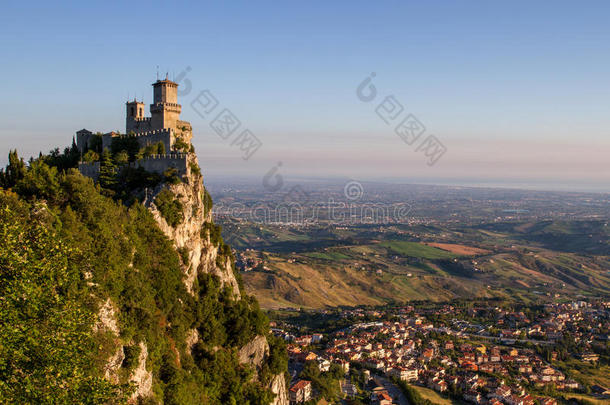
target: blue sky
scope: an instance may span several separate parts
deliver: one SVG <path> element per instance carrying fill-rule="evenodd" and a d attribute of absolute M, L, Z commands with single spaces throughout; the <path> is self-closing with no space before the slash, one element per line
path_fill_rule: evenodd
<path fill-rule="evenodd" d="M 150 102 L 157 69 L 173 78 L 186 68 L 194 91 L 182 97 L 183 117 L 194 125 L 195 143 L 204 172 L 209 176 L 262 176 L 280 160 L 286 176 L 341 176 L 360 179 L 403 179 L 407 181 L 477 181 L 550 183 L 610 191 L 610 113 L 610 5 L 606 2 L 429 2 L 355 1 L 170 3 L 138 2 L 52 4 L 5 1 L 0 18 L 0 45 L 3 57 L 0 66 L 4 97 L 0 97 L 0 165 L 5 163 L 8 149 L 16 147 L 26 156 L 70 143 L 73 132 L 84 127 L 94 131 L 124 130 L 124 103 L 129 94 Z M 264 144 L 248 161 L 230 141 L 221 140 L 188 104 L 203 89 L 208 89 Z M 448 150 L 437 163 L 429 167 L 423 154 L 405 143 L 375 113 L 375 108 L 386 95 L 392 95 L 427 127 L 426 135 L 434 134 Z M 371 71 L 380 97 L 370 104 L 356 98 L 355 88 Z"/>

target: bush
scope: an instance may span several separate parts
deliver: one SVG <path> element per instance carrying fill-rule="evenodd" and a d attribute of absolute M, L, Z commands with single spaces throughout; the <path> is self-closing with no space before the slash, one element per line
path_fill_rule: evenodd
<path fill-rule="evenodd" d="M 52 217 L 51 213 L 40 205 L 30 206 L 12 194 L 0 190 L 0 267 L 0 403 L 6 404 L 107 403 L 125 398 L 126 392 L 103 378 L 93 367 L 97 346 L 93 332 L 94 314 L 89 303 L 92 292 L 81 281 L 81 269 L 88 267 L 87 255 L 75 248 L 53 228 L 49 219 L 44 216 L 45 211 Z"/>
<path fill-rule="evenodd" d="M 128 151 L 123 150 L 113 155 L 114 160 L 117 165 L 125 165 L 129 163 L 130 158 L 127 152 Z"/>
<path fill-rule="evenodd" d="M 189 166 L 190 166 L 191 172 L 194 175 L 198 177 L 201 176 L 201 172 L 200 168 L 195 162 L 191 162 Z"/>
<path fill-rule="evenodd" d="M 270 372 L 275 375 L 283 373 L 287 369 L 288 363 L 288 357 L 286 348 L 286 344 L 284 339 L 269 335 L 267 339 L 270 347 L 269 363 L 268 361 Z"/>
<path fill-rule="evenodd" d="M 148 157 L 154 155 L 160 154 L 161 155 L 166 153 L 165 144 L 161 141 L 157 142 L 157 143 L 140 148 L 136 155 L 137 160 Z"/>
<path fill-rule="evenodd" d="M 157 196 L 154 202 L 161 215 L 171 227 L 175 227 L 184 221 L 183 212 L 183 204 L 175 197 L 173 193 L 167 189 L 163 189 Z"/>
<path fill-rule="evenodd" d="M 201 236 L 204 240 L 209 234 L 210 242 L 215 246 L 219 246 L 223 241 L 221 234 L 222 228 L 220 225 L 216 225 L 211 222 L 205 222 L 202 227 L 201 232 Z"/>
<path fill-rule="evenodd" d="M 139 142 L 137 137 L 133 135 L 123 136 L 113 137 L 110 148 L 113 155 L 115 156 L 124 151 L 126 158 L 127 156 L 126 162 L 135 160 L 140 148 Z M 117 164 L 124 164 L 118 161 L 117 161 Z M 122 154 L 121 158 L 125 157 Z"/>
<path fill-rule="evenodd" d="M 88 150 L 83 156 L 82 160 L 85 162 L 90 163 L 97 161 L 99 161 L 100 158 L 98 153 L 92 150 Z"/>
<path fill-rule="evenodd" d="M 211 197 L 209 193 L 205 187 L 204 189 L 202 199 L 203 200 L 204 212 L 204 216 L 207 217 L 209 212 L 212 210 L 213 206 L 213 202 Z"/>
<path fill-rule="evenodd" d="M 186 266 L 190 265 L 189 264 L 189 251 L 187 247 L 180 247 L 182 248 L 178 248 L 178 252 L 182 261 L 182 263 Z"/>
<path fill-rule="evenodd" d="M 146 188 L 154 188 L 160 183 L 162 179 L 160 175 L 156 173 L 146 171 L 144 168 L 140 167 L 135 168 L 131 167 L 125 167 L 119 172 L 117 186 L 117 191 L 122 192 L 125 200 L 135 190 Z"/>
<path fill-rule="evenodd" d="M 189 143 L 185 142 L 181 137 L 177 137 L 174 143 L 174 149 L 177 151 L 185 152 L 189 152 L 190 148 L 190 147 Z"/>
<path fill-rule="evenodd" d="M 136 344 L 128 346 L 123 346 L 124 353 L 125 355 L 124 359 L 121 366 L 129 371 L 131 371 L 138 365 L 141 348 L 139 344 Z"/>
<path fill-rule="evenodd" d="M 170 167 L 163 172 L 163 176 L 166 182 L 170 183 L 171 184 L 177 184 L 181 182 L 181 180 L 179 176 L 178 175 L 178 171 L 176 168 Z"/>

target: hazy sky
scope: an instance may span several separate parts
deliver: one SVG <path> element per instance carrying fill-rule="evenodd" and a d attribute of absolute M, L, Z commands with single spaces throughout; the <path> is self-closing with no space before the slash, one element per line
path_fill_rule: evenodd
<path fill-rule="evenodd" d="M 261 177 L 279 161 L 284 176 L 342 176 L 359 179 L 386 178 L 425 180 L 516 182 L 610 191 L 610 2 L 425 2 L 355 1 L 162 3 L 129 1 L 95 5 L 82 1 L 69 5 L 53 5 L 47 2 L 3 2 L 0 24 L 2 96 L 0 100 L 0 164 L 5 165 L 8 149 L 16 147 L 26 156 L 69 144 L 75 131 L 83 128 L 103 132 L 124 129 L 125 101 L 129 95 L 150 103 L 157 70 L 174 78 L 187 68 L 192 91 L 181 97 L 184 118 L 194 125 L 194 141 L 205 176 L 243 175 Z M 247 127 L 263 144 L 246 162 L 238 147 L 219 137 L 209 126 L 211 118 L 200 118 L 189 104 L 206 88 L 219 100 L 218 110 L 228 107 L 242 123 L 234 136 Z M 393 129 L 407 114 L 414 114 L 427 130 L 413 145 L 406 144 Z M 433 133 L 447 151 L 432 167 L 418 146 Z M 374 110 L 390 94 L 405 108 L 389 126 Z M 373 72 L 377 97 L 365 103 L 356 96 L 356 87 Z"/>

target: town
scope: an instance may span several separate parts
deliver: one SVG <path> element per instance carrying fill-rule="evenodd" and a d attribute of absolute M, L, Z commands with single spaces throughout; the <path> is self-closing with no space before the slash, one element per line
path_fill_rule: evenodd
<path fill-rule="evenodd" d="M 566 399 L 594 399 L 602 403 L 610 403 L 610 390 L 599 382 L 608 380 L 608 349 L 610 321 L 610 301 L 592 300 L 548 304 L 508 310 L 489 302 L 438 304 L 427 303 L 379 309 L 361 308 L 337 311 L 323 310 L 307 315 L 313 318 L 333 319 L 320 328 L 326 333 L 311 331 L 303 335 L 285 319 L 274 322 L 273 332 L 288 342 L 292 383 L 289 393 L 291 403 L 326 403 L 340 397 L 344 404 L 390 404 L 444 403 L 448 402 L 499 405 L 554 405 Z M 339 330 L 331 331 L 333 325 L 339 325 Z M 349 320 L 350 326 L 342 327 Z"/>

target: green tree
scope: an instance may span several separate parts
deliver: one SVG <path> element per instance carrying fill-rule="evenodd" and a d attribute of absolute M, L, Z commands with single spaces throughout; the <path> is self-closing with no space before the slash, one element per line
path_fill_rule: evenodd
<path fill-rule="evenodd" d="M 124 150 L 117 152 L 114 156 L 114 160 L 117 165 L 124 165 L 128 163 L 129 161 L 129 154 Z"/>
<path fill-rule="evenodd" d="M 63 198 L 60 184 L 58 171 L 56 167 L 52 167 L 46 164 L 43 160 L 39 159 L 31 162 L 30 166 L 23 176 L 15 185 L 15 190 L 22 196 L 29 198 L 33 198 L 44 199 L 53 203 L 59 203 Z"/>
<path fill-rule="evenodd" d="M 23 159 L 19 157 L 16 149 L 10 151 L 8 156 L 9 160 L 9 163 L 5 170 L 0 170 L 0 187 L 6 188 L 10 188 L 14 186 L 18 181 L 24 177 L 26 171 L 26 167 Z"/>
<path fill-rule="evenodd" d="M 97 161 L 99 161 L 100 158 L 98 153 L 97 153 L 93 150 L 88 150 L 83 156 L 82 160 L 85 162 L 91 163 Z"/>
<path fill-rule="evenodd" d="M 0 256 L 0 403 L 23 404 L 94 404 L 123 402 L 126 392 L 106 380 L 91 368 L 92 355 L 95 351 L 92 328 L 94 315 L 85 304 L 87 291 L 81 284 L 79 267 L 82 263 L 80 253 L 66 245 L 61 239 L 44 225 L 45 219 L 42 210 L 35 211 L 37 216 L 18 214 L 29 211 L 27 206 L 0 190 Z"/>
<path fill-rule="evenodd" d="M 110 151 L 106 149 L 102 154 L 101 158 L 99 179 L 100 185 L 104 188 L 112 190 L 116 187 L 117 182 L 116 177 L 117 172 L 117 168 L 111 155 Z"/>

